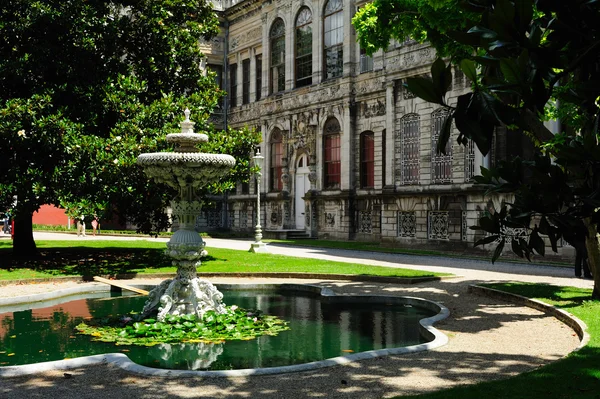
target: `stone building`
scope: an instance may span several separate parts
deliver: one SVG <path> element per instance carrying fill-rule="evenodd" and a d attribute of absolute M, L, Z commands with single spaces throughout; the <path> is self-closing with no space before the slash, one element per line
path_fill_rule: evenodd
<path fill-rule="evenodd" d="M 413 42 L 391 43 L 388 49 L 369 57 L 360 49 L 351 20 L 357 9 L 366 2 L 351 0 L 231 0 L 214 2 L 222 20 L 222 34 L 204 46 L 208 67 L 217 73 L 221 85 L 229 94 L 213 121 L 232 127 L 251 126 L 262 131 L 261 153 L 266 157 L 261 184 L 261 223 L 266 237 L 282 237 L 299 231 L 316 238 L 367 241 L 417 246 L 448 245 L 454 247 L 473 243 L 477 238 L 468 226 L 474 225 L 490 201 L 499 206 L 500 198 L 484 198 L 484 189 L 472 183 L 472 177 L 479 169 L 511 154 L 524 152 L 523 145 L 501 132 L 497 132 L 491 153 L 484 158 L 473 144 L 465 147 L 456 143 L 457 130 L 453 130 L 445 155 L 436 153 L 435 149 L 445 115 L 443 109 L 413 96 L 402 84 L 407 77 L 428 74 L 437 54 L 429 46 Z M 216 209 L 207 209 L 198 222 L 201 230 L 224 228 L 252 233 L 255 223 L 255 184 L 243 184 L 229 194 Z M 471 86 L 464 75 L 454 69 L 452 87 L 447 100 L 451 104 Z"/>

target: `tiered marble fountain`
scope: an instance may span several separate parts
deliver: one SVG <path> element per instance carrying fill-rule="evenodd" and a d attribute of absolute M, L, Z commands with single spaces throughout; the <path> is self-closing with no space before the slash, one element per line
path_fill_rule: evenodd
<path fill-rule="evenodd" d="M 197 269 L 201 264 L 201 257 L 207 253 L 204 249 L 205 243 L 201 237 L 195 230 L 195 221 L 201 210 L 202 202 L 196 193 L 200 188 L 217 181 L 221 177 L 227 174 L 235 164 L 235 159 L 231 155 L 199 153 L 196 147 L 198 143 L 208 141 L 208 135 L 193 132 L 194 122 L 189 120 L 190 111 L 185 109 L 185 119 L 181 124 L 181 133 L 168 134 L 166 138 L 168 142 L 175 144 L 175 152 L 165 152 L 141 154 L 136 162 L 143 167 L 146 174 L 157 182 L 166 184 L 178 190 L 178 195 L 171 203 L 172 211 L 179 223 L 179 228 L 172 236 L 167 245 L 167 254 L 172 260 L 173 265 L 177 267 L 177 274 L 174 279 L 164 281 L 150 292 L 149 298 L 144 307 L 143 314 L 147 315 L 158 310 L 157 320 L 162 321 L 167 314 L 179 315 L 192 314 L 202 317 L 205 312 L 212 310 L 218 313 L 225 313 L 225 306 L 222 302 L 223 295 L 207 280 L 198 278 Z"/>

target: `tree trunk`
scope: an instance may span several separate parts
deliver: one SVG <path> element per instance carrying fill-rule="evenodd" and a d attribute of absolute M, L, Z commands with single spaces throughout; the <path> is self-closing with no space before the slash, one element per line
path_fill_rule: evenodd
<path fill-rule="evenodd" d="M 14 231 L 13 254 L 20 256 L 31 256 L 37 253 L 36 245 L 33 236 L 32 221 L 33 211 L 23 211 L 16 214 L 14 220 Z"/>
<path fill-rule="evenodd" d="M 586 241 L 586 247 L 588 255 L 588 265 L 591 273 L 592 273 L 594 281 L 594 286 L 592 295 L 592 299 L 600 300 L 600 246 L 597 235 L 597 227 L 592 223 L 590 217 L 583 220 L 588 230 L 588 235 Z"/>

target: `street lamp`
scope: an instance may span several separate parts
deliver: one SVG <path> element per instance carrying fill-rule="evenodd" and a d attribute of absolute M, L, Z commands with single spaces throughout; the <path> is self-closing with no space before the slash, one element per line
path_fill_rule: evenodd
<path fill-rule="evenodd" d="M 257 168 L 256 177 L 256 190 L 257 196 L 256 219 L 255 238 L 255 242 L 251 244 L 250 252 L 256 252 L 254 253 L 264 252 L 268 252 L 266 244 L 262 242 L 262 233 L 260 219 L 260 183 L 262 175 L 262 169 L 264 162 L 264 157 L 260 153 L 260 148 L 258 148 L 256 153 L 254 157 L 252 158 L 254 166 Z"/>

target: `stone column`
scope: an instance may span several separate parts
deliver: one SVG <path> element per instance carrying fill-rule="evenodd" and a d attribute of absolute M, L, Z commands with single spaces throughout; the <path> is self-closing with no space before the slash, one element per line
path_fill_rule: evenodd
<path fill-rule="evenodd" d="M 312 25 L 313 33 L 312 49 L 313 67 L 312 76 L 313 80 L 313 84 L 320 83 L 323 79 L 323 51 L 322 47 L 323 39 L 323 34 L 322 13 L 323 3 L 319 1 L 314 1 L 314 6 L 312 10 L 313 14 L 313 21 Z"/>
<path fill-rule="evenodd" d="M 262 39 L 263 45 L 263 58 L 262 79 L 261 98 L 265 98 L 269 94 L 269 90 L 270 58 L 270 48 L 269 31 L 269 27 L 267 23 L 267 15 L 266 13 L 261 16 L 261 20 L 263 25 L 263 35 Z M 264 129 L 263 134 L 264 136 Z"/>
<path fill-rule="evenodd" d="M 343 110 L 343 120 L 341 122 L 342 133 L 341 134 L 341 152 L 340 156 L 341 170 L 341 177 L 340 188 L 343 190 L 348 190 L 352 188 L 352 169 L 353 161 L 352 150 L 354 139 L 354 134 L 350 107 L 351 105 L 347 103 L 344 103 Z"/>
<path fill-rule="evenodd" d="M 285 90 L 292 90 L 295 86 L 295 60 L 294 37 L 294 29 L 295 21 L 292 15 L 288 15 L 286 27 L 286 56 L 285 54 L 286 64 L 285 69 L 286 77 Z M 290 12 L 290 7 L 285 10 Z"/>
<path fill-rule="evenodd" d="M 394 158 L 395 154 L 394 141 L 396 133 L 395 120 L 395 100 L 394 96 L 395 82 L 389 80 L 386 84 L 386 141 L 385 146 L 386 150 L 385 163 L 383 167 L 385 171 L 385 186 L 392 187 L 395 181 Z"/>
<path fill-rule="evenodd" d="M 356 41 L 351 21 L 354 14 L 354 7 L 349 4 L 351 2 L 343 2 L 344 5 L 343 10 L 344 37 L 343 46 L 343 76 L 351 76 L 353 67 L 354 63 L 354 54 Z"/>

